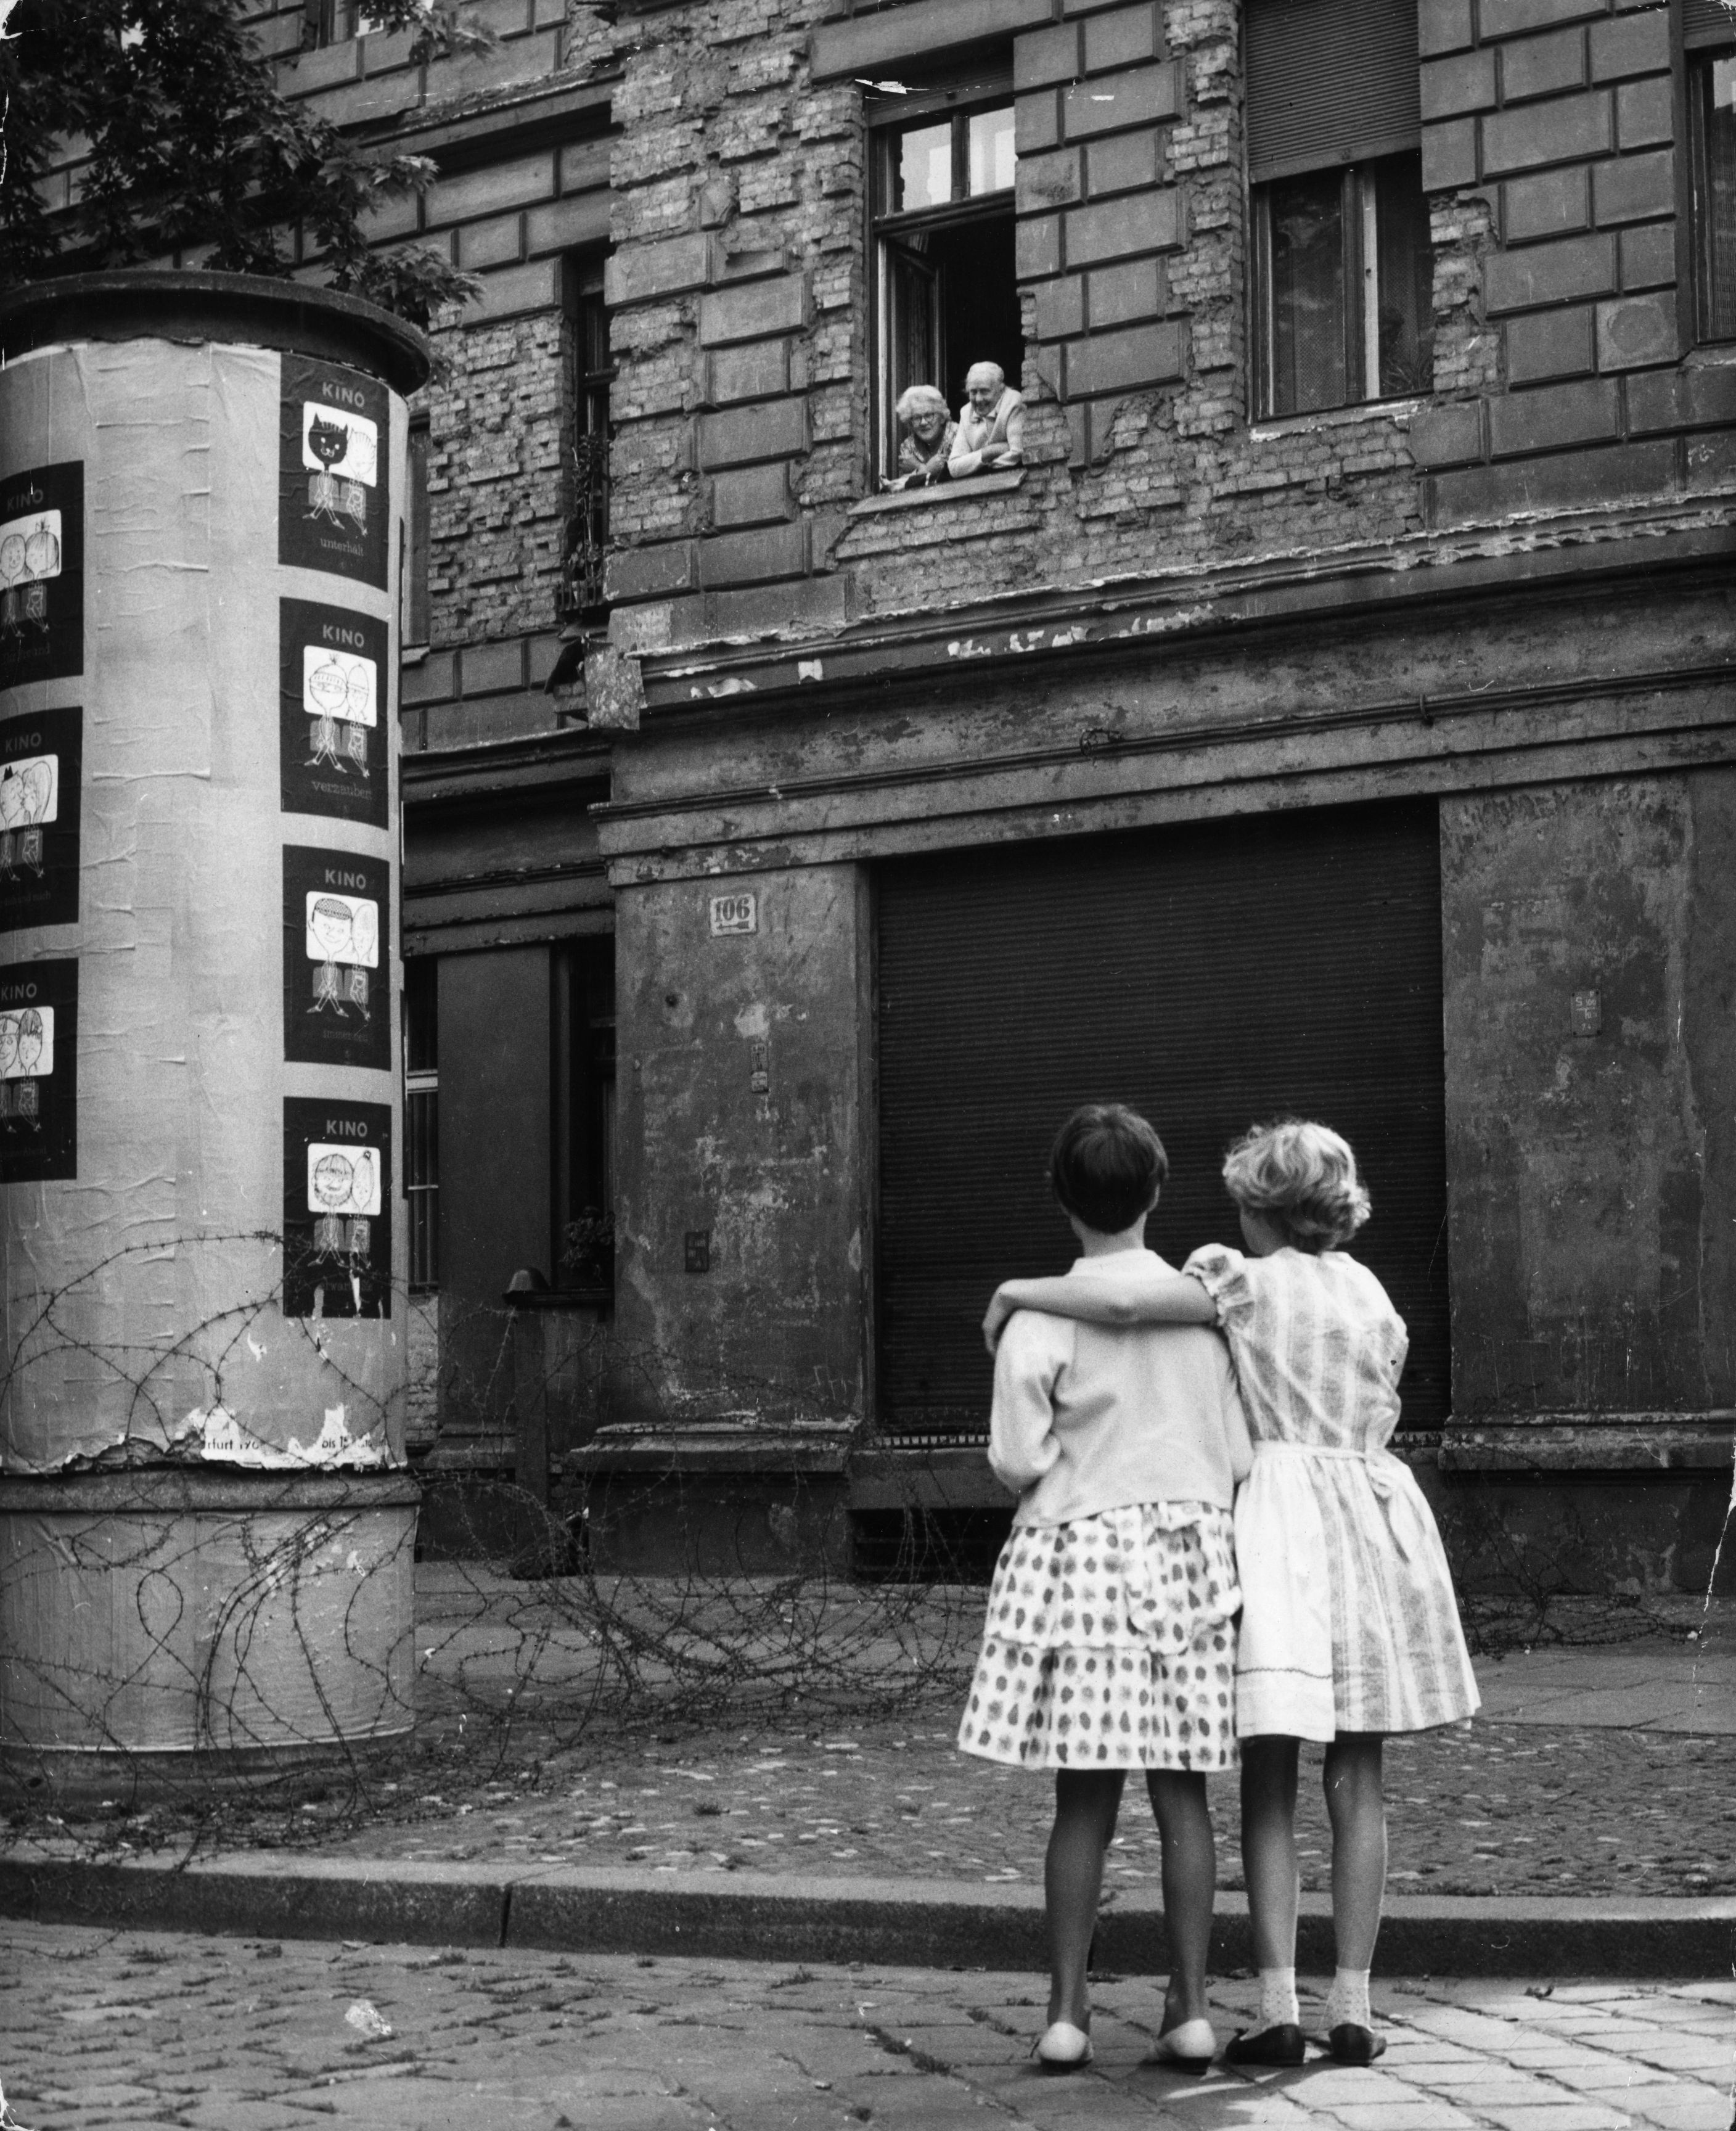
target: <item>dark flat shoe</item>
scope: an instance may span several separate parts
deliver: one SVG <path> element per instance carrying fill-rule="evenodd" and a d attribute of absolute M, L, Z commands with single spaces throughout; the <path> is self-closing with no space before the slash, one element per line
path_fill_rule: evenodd
<path fill-rule="evenodd" d="M 1225 2060 L 1231 2064 L 1270 2067 L 1296 2067 L 1303 2063 L 1306 2049 L 1305 2038 L 1298 2023 L 1279 2023 L 1254 2033 L 1241 2032 L 1225 2047 Z"/>
<path fill-rule="evenodd" d="M 1327 2040 L 1331 2057 L 1339 2063 L 1354 2066 L 1368 2066 L 1384 2052 L 1386 2046 L 1385 2038 L 1360 2024 L 1346 2022 L 1332 2028 Z"/>

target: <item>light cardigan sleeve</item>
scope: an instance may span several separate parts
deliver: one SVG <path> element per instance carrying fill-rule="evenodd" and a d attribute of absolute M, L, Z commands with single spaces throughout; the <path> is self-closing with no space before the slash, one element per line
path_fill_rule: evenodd
<path fill-rule="evenodd" d="M 1076 1329 L 1070 1321 L 1021 1310 L 1008 1321 L 997 1351 L 988 1457 L 992 1470 L 1003 1486 L 1021 1496 L 1050 1470 L 1060 1457 L 1060 1447 L 1053 1433 L 1053 1390 L 1059 1374 L 1073 1354 Z"/>

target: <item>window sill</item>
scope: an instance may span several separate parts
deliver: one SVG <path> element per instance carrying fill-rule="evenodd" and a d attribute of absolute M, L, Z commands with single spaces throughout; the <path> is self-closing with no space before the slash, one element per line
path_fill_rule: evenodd
<path fill-rule="evenodd" d="M 402 646 L 400 652 L 400 667 L 418 666 L 427 659 L 432 646 L 428 643 Z"/>
<path fill-rule="evenodd" d="M 1007 493 L 1019 489 L 1025 479 L 1025 467 L 1017 467 L 950 481 L 940 486 L 878 494 L 851 505 L 848 515 L 854 517 L 944 505 L 991 494 Z"/>
<path fill-rule="evenodd" d="M 1251 441 L 1262 442 L 1325 429 L 1344 427 L 1377 419 L 1407 426 L 1428 404 L 1425 396 L 1413 396 L 1360 403 L 1353 406 L 1323 409 L 1286 417 L 1270 418 L 1251 424 L 1249 433 Z"/>

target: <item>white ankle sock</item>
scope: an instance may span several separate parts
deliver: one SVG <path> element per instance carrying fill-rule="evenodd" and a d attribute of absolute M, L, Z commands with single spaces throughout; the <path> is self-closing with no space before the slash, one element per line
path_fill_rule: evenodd
<path fill-rule="evenodd" d="M 1370 2007 L 1370 1971 L 1340 1967 L 1337 1968 L 1327 2000 L 1324 2025 L 1328 2033 L 1337 2026 L 1348 2023 L 1372 2029 L 1372 2018 Z"/>
<path fill-rule="evenodd" d="M 1259 1971 L 1260 1993 L 1259 2025 L 1260 2031 L 1279 2024 L 1298 2024 L 1299 2017 L 1294 1966 L 1262 1970 Z"/>

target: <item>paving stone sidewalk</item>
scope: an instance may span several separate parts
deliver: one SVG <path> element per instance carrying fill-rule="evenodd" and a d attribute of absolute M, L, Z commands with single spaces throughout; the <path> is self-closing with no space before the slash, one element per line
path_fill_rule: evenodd
<path fill-rule="evenodd" d="M 0 2075 L 16 2124 L 37 2130 L 310 2131 L 334 2120 L 382 2131 L 847 2131 L 858 2124 L 946 2131 L 1000 2124 L 1053 2131 L 1189 2126 L 1204 2131 L 1726 2131 L 1730 2124 L 1736 1990 L 1729 1980 L 1660 1985 L 1428 1982 L 1379 1988 L 1375 2000 L 1390 2046 L 1377 2066 L 1352 2071 L 1319 2057 L 1299 2071 L 1247 2078 L 1221 2065 L 1201 2081 L 1145 2064 L 1160 2001 L 1150 1979 L 1098 1980 L 1094 2067 L 1073 2079 L 1044 2078 L 1028 2055 L 1043 2019 L 1040 1982 L 1026 1974 L 549 1956 L 175 1937 L 0 1923 Z M 1224 2036 L 1250 2017 L 1253 1987 L 1234 1982 L 1213 1990 L 1214 2019 Z"/>
<path fill-rule="evenodd" d="M 562 1626 L 533 1586 L 490 1586 L 481 1571 L 423 1570 L 422 1655 L 430 1698 L 442 1706 L 448 1736 L 432 1750 L 356 1785 L 310 1780 L 285 1808 L 212 1811 L 208 1799 L 137 1813 L 125 1801 L 48 1822 L 39 1812 L 20 1817 L 17 1832 L 69 1854 L 153 1856 L 287 1846 L 384 1861 L 631 1865 L 657 1874 L 953 1878 L 972 1882 L 1040 1882 L 1053 1803 L 1047 1778 L 967 1758 L 955 1750 L 958 1686 L 942 1668 L 894 1714 L 808 1717 L 800 1709 L 665 1730 L 606 1717 L 552 1733 L 533 1716 L 498 1717 L 509 1689 L 560 1707 Z M 1472 1896 L 1719 1896 L 1736 1891 L 1736 1795 L 1727 1774 L 1736 1722 L 1736 1623 L 1728 1601 L 1707 1611 L 1693 1637 L 1537 1648 L 1476 1660 L 1485 1711 L 1468 1725 L 1388 1743 L 1392 1892 Z M 1160 1860 L 1150 1813 L 1132 1786 L 1108 1866 L 1111 1889 L 1156 1882 Z M 1331 1851 L 1313 1751 L 1306 1761 L 1298 1822 L 1304 1887 L 1327 1888 Z M 1211 1783 L 1222 1888 L 1241 1887 L 1234 1778 Z M 453 1744 L 453 1709 L 482 1712 L 471 1733 L 473 1753 Z"/>

